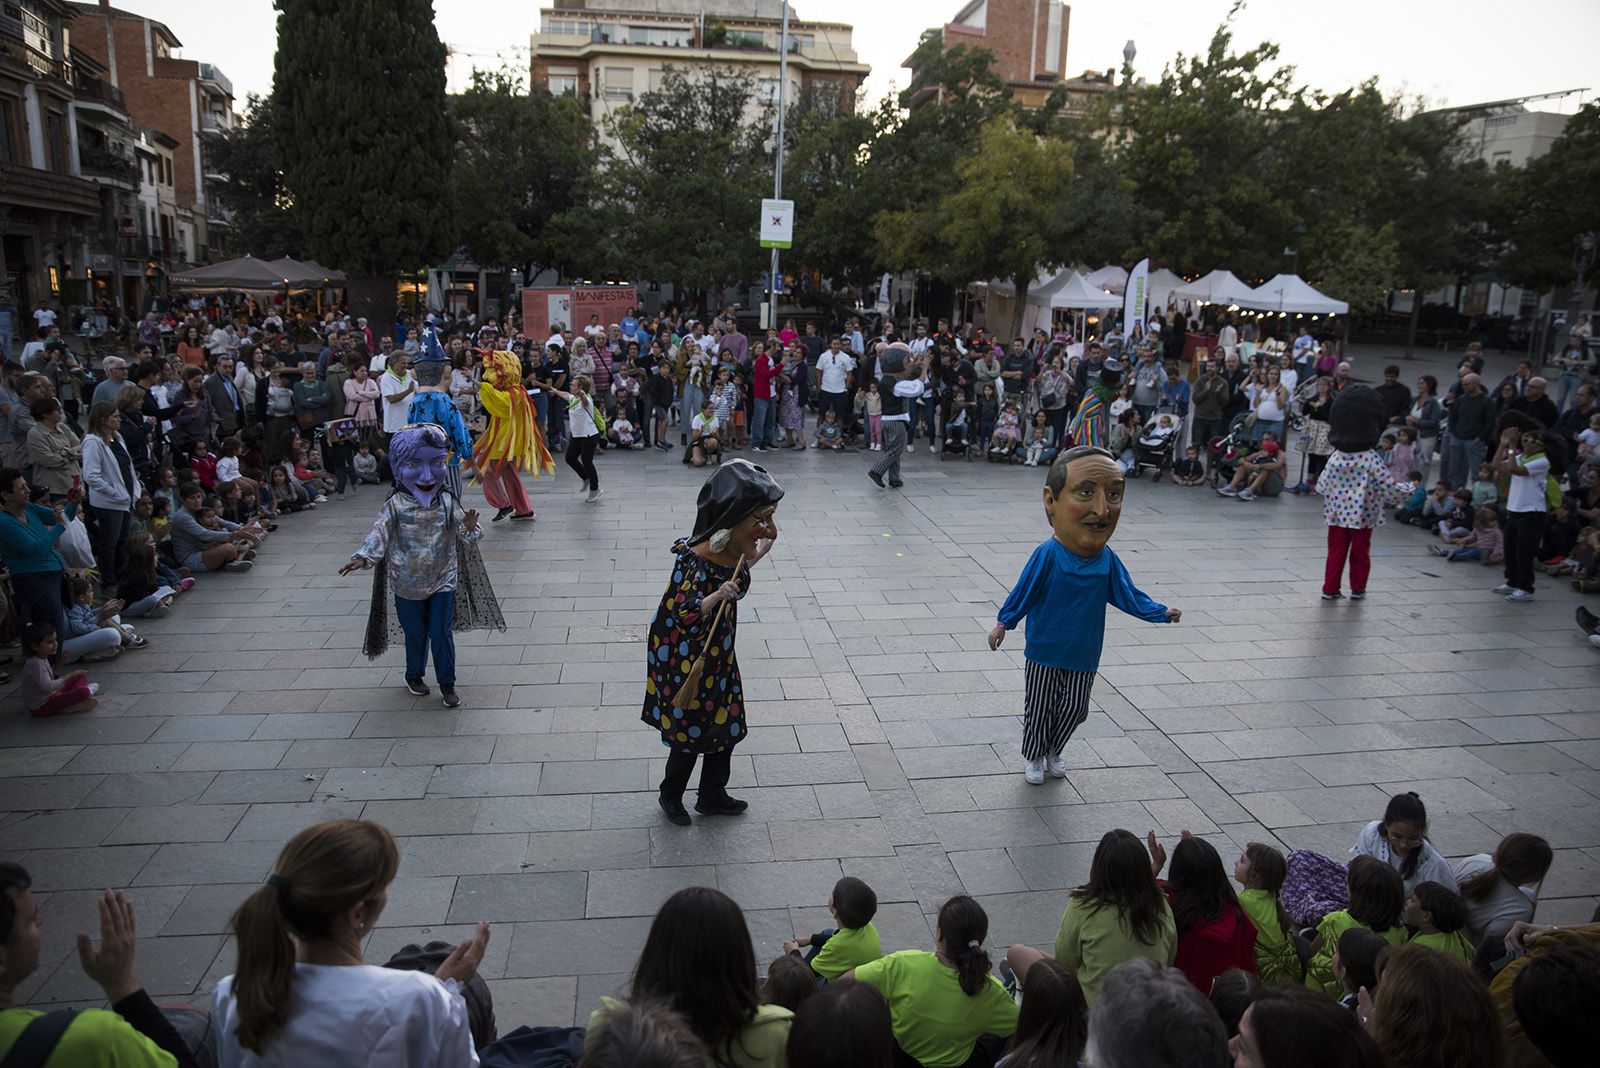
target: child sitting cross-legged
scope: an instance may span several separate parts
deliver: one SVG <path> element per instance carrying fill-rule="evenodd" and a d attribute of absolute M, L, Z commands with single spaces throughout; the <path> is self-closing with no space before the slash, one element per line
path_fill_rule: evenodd
<path fill-rule="evenodd" d="M 797 956 L 801 947 L 810 947 L 804 958 L 820 982 L 833 980 L 856 966 L 877 960 L 883 956 L 880 938 L 872 922 L 877 906 L 876 893 L 860 878 L 846 876 L 837 882 L 830 897 L 829 910 L 839 927 L 785 942 L 784 949 Z"/>
<path fill-rule="evenodd" d="M 1429 522 L 1424 510 L 1434 498 L 1449 499 L 1449 483 L 1441 482 L 1436 485 L 1431 495 L 1421 483 L 1422 475 L 1421 471 L 1413 471 L 1407 480 L 1416 483 L 1416 487 L 1395 513 L 1396 520 L 1411 526 L 1427 526 Z"/>
<path fill-rule="evenodd" d="M 119 599 L 108 600 L 97 610 L 93 604 L 93 586 L 86 577 L 74 576 L 69 579 L 74 602 L 66 610 L 68 640 L 84 639 L 93 647 L 82 654 L 86 659 L 110 659 L 123 649 L 141 649 L 148 645 L 147 640 L 136 635 L 131 628 L 121 623 L 119 614 L 126 605 Z"/>
<path fill-rule="evenodd" d="M 66 713 L 88 712 L 96 706 L 97 685 L 89 682 L 85 671 L 75 671 L 63 677 L 56 676 L 49 661 L 58 651 L 58 637 L 54 627 L 46 623 L 33 622 L 24 627 L 21 642 L 22 650 L 26 658 L 22 672 L 23 703 L 30 715 L 41 718 Z"/>
<path fill-rule="evenodd" d="M 1471 490 L 1459 489 L 1452 496 L 1452 509 L 1436 523 L 1435 529 L 1439 536 L 1447 540 L 1462 537 L 1470 533 L 1474 514 Z"/>
<path fill-rule="evenodd" d="M 1185 449 L 1184 457 L 1175 464 L 1172 480 L 1178 485 L 1190 487 L 1202 485 L 1206 481 L 1204 468 L 1199 458 L 1199 446 L 1191 445 Z"/>
<path fill-rule="evenodd" d="M 1406 924 L 1419 928 L 1410 941 L 1415 944 L 1429 947 L 1459 958 L 1470 963 L 1475 949 L 1464 932 L 1469 914 L 1465 901 L 1459 894 L 1437 882 L 1423 882 L 1416 885 L 1406 902 Z"/>
<path fill-rule="evenodd" d="M 1472 530 L 1463 535 L 1449 538 L 1446 545 L 1428 545 L 1429 551 L 1448 560 L 1455 561 L 1479 560 L 1484 566 L 1504 563 L 1503 549 L 1504 545 L 1503 534 L 1499 527 L 1497 514 L 1493 508 L 1485 506 L 1478 509 Z"/>

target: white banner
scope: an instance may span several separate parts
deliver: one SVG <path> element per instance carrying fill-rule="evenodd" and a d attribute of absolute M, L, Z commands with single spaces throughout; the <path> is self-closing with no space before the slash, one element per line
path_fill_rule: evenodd
<path fill-rule="evenodd" d="M 786 249 L 792 246 L 794 220 L 794 202 L 790 200 L 764 199 L 762 205 L 759 233 L 760 247 Z"/>
<path fill-rule="evenodd" d="M 1137 322 L 1141 324 L 1142 334 L 1146 311 L 1147 295 L 1149 275 L 1149 259 L 1139 261 L 1127 278 L 1124 299 L 1123 321 L 1121 327 L 1124 336 L 1130 336 L 1133 324 Z"/>

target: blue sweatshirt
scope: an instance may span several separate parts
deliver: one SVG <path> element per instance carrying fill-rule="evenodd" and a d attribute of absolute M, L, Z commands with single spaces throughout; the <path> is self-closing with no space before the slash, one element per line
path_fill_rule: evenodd
<path fill-rule="evenodd" d="M 1121 561 L 1108 546 L 1091 558 L 1078 557 L 1053 536 L 1035 549 L 996 618 L 1008 630 L 1014 629 L 1025 616 L 1028 620 L 1025 656 L 1042 665 L 1075 671 L 1093 672 L 1098 669 L 1104 639 L 1106 603 L 1112 604 L 1124 612 L 1150 622 L 1167 622 L 1166 608 L 1135 587 Z"/>

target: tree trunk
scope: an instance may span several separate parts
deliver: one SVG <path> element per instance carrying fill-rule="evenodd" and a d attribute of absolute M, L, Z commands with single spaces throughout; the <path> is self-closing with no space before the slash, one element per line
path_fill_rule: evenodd
<path fill-rule="evenodd" d="M 1014 285 L 1016 296 L 1016 307 L 1012 316 L 1010 338 L 1015 338 L 1023 335 L 1023 325 L 1026 312 L 1026 297 L 1028 292 L 1029 284 L 1027 280 L 1020 278 L 1014 280 Z"/>
<path fill-rule="evenodd" d="M 397 280 L 395 274 L 351 277 L 346 285 L 346 300 L 351 317 L 356 319 L 365 318 L 375 340 L 393 333 L 396 310 Z"/>
<path fill-rule="evenodd" d="M 1411 360 L 1414 355 L 1415 342 L 1420 320 L 1422 301 L 1422 291 L 1419 283 L 1417 287 L 1413 289 L 1413 304 L 1409 321 L 1404 359 Z"/>

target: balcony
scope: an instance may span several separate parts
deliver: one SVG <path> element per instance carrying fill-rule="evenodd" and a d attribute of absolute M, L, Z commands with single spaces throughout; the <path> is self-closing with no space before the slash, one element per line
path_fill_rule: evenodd
<path fill-rule="evenodd" d="M 101 149 L 82 147 L 79 153 L 80 172 L 84 178 L 106 182 L 127 189 L 136 189 L 139 184 L 139 173 L 137 165 L 134 161 L 114 152 Z"/>
<path fill-rule="evenodd" d="M 234 96 L 233 87 L 231 81 L 219 68 L 212 64 L 201 62 L 199 66 L 199 80 L 203 82 L 209 82 L 230 99 Z"/>
<path fill-rule="evenodd" d="M 41 77 L 56 80 L 69 87 L 73 86 L 73 68 L 71 62 L 53 57 L 9 36 L 0 36 L 0 57 L 26 65 Z"/>
<path fill-rule="evenodd" d="M 14 163 L 0 161 L 0 204 L 95 216 L 100 213 L 100 193 L 94 182 L 66 174 L 60 174 Z"/>
<path fill-rule="evenodd" d="M 126 258 L 153 260 L 172 265 L 184 262 L 184 249 L 181 243 L 173 239 L 156 236 L 124 236 L 119 239 L 118 246 L 119 254 Z"/>
<path fill-rule="evenodd" d="M 76 77 L 76 99 L 80 105 L 98 105 L 106 109 L 125 114 L 125 101 L 123 91 L 100 78 L 87 75 L 79 72 Z"/>

